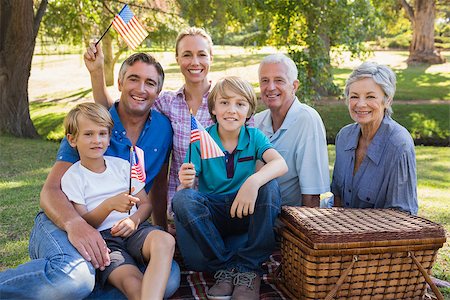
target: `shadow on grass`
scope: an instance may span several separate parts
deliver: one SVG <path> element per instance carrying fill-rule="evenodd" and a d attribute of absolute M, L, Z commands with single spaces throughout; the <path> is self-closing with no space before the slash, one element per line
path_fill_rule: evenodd
<path fill-rule="evenodd" d="M 86 95 L 87 95 L 92 92 L 92 88 L 89 88 L 85 89 L 81 89 L 67 95 L 59 96 L 60 94 L 56 96 L 52 99 L 50 100 L 46 99 L 52 96 L 46 95 L 44 95 L 39 97 L 34 101 L 32 102 L 45 103 L 55 103 L 63 101 L 76 101 L 86 97 Z"/>
<path fill-rule="evenodd" d="M 424 100 L 450 100 L 450 73 L 426 73 L 426 72 L 430 65 L 416 65 L 414 66 L 408 66 L 408 68 L 400 70 L 396 69 L 394 70 L 397 76 L 397 88 L 395 96 L 395 100 L 409 100 L 413 99 Z M 334 83 L 336 84 L 342 89 L 344 88 L 346 80 L 352 71 L 350 68 L 333 68 Z"/>

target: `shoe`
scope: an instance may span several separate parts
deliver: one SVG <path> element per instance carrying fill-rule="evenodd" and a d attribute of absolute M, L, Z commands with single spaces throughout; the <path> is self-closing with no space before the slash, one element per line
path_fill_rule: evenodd
<path fill-rule="evenodd" d="M 207 298 L 210 300 L 230 300 L 233 292 L 234 287 L 233 282 L 234 277 L 237 273 L 233 270 L 220 270 L 215 273 L 214 278 L 216 279 L 216 283 L 212 287 L 208 289 L 207 294 Z"/>
<path fill-rule="evenodd" d="M 260 276 L 253 272 L 247 272 L 243 273 L 239 273 L 235 275 L 233 282 L 234 286 L 234 290 L 231 299 L 236 300 L 259 300 L 260 296 L 260 284 L 261 280 Z"/>

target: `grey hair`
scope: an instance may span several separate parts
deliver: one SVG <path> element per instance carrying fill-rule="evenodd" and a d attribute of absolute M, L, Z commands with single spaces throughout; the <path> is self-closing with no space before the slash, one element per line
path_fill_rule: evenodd
<path fill-rule="evenodd" d="M 385 65 L 381 65 L 375 62 L 365 62 L 354 69 L 350 75 L 346 82 L 344 94 L 348 105 L 350 85 L 355 82 L 361 80 L 365 78 L 371 78 L 380 86 L 384 93 L 383 101 L 386 106 L 384 114 L 387 116 L 391 116 L 393 112 L 392 108 L 392 104 L 396 88 L 396 76 L 392 69 Z"/>
<path fill-rule="evenodd" d="M 262 66 L 266 64 L 276 64 L 280 63 L 286 66 L 287 70 L 287 77 L 290 83 L 292 83 L 296 80 L 298 76 L 298 72 L 297 67 L 295 63 L 292 59 L 285 55 L 281 53 L 274 53 L 276 54 L 271 54 L 263 58 L 259 65 L 258 74 L 260 78 L 260 75 Z"/>

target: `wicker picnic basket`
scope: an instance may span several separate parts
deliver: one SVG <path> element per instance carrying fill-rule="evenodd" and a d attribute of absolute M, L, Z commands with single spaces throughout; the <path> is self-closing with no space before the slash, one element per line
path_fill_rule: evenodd
<path fill-rule="evenodd" d="M 292 299 L 422 299 L 428 282 L 436 294 L 440 294 L 429 276 L 430 271 L 438 250 L 446 240 L 443 227 L 428 220 L 392 209 L 344 209 L 340 208 L 326 209 L 299 207 L 282 207 L 281 220 L 285 226 L 281 231 L 282 240 L 281 245 L 282 260 L 281 278 L 276 285 Z"/>

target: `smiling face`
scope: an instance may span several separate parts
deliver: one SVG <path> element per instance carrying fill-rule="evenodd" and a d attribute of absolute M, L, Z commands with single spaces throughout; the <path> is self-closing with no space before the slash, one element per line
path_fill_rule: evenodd
<path fill-rule="evenodd" d="M 219 133 L 235 133 L 239 134 L 241 127 L 245 124 L 246 120 L 249 116 L 250 105 L 247 99 L 243 96 L 236 93 L 232 91 L 227 91 L 227 97 L 217 94 L 212 111 L 216 118 L 219 125 Z"/>
<path fill-rule="evenodd" d="M 109 145 L 110 140 L 110 136 L 108 127 L 103 126 L 99 125 L 95 122 L 81 114 L 77 116 L 78 130 L 77 135 L 68 134 L 67 137 L 69 143 L 72 147 L 76 147 L 79 153 L 81 161 L 91 161 L 97 159 L 103 159 L 103 155 L 107 149 Z"/>
<path fill-rule="evenodd" d="M 295 93 L 298 87 L 298 80 L 296 79 L 292 82 L 289 81 L 287 74 L 287 67 L 282 63 L 267 63 L 260 66 L 259 79 L 261 95 L 262 100 L 271 111 L 276 112 L 287 113 L 291 104 L 295 97 Z"/>
<path fill-rule="evenodd" d="M 123 77 L 118 84 L 121 95 L 119 105 L 122 109 L 128 114 L 132 116 L 147 116 L 153 104 L 159 93 L 158 84 L 159 76 L 155 66 L 145 63 L 141 61 L 137 61 L 132 65 L 128 67 Z"/>
<path fill-rule="evenodd" d="M 178 42 L 177 55 L 176 60 L 185 79 L 186 83 L 199 83 L 207 80 L 207 76 L 209 71 L 212 58 L 210 46 L 205 38 L 199 35 L 186 35 Z"/>
<path fill-rule="evenodd" d="M 351 118 L 356 122 L 362 126 L 373 126 L 378 128 L 384 116 L 384 112 L 387 107 L 384 101 L 385 94 L 380 86 L 371 78 L 365 78 L 354 82 L 349 86 L 348 107 Z"/>

